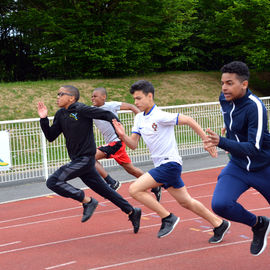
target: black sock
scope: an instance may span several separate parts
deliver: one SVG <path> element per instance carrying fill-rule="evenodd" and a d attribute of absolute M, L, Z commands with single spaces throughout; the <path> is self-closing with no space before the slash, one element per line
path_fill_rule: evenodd
<path fill-rule="evenodd" d="M 171 214 L 166 217 L 161 219 L 164 220 L 171 217 L 172 215 L 172 213 L 169 213 Z"/>
<path fill-rule="evenodd" d="M 106 175 L 108 176 L 103 179 L 108 183 L 106 184 L 114 184 L 116 182 L 110 175 Z"/>

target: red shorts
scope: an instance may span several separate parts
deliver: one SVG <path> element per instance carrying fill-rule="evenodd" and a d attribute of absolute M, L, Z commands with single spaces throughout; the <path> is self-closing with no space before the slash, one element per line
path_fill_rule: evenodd
<path fill-rule="evenodd" d="M 131 163 L 131 160 L 128 155 L 126 151 L 126 146 L 124 142 L 120 141 L 115 141 L 103 146 L 98 147 L 99 150 L 106 154 L 106 158 L 108 159 L 112 158 L 115 159 L 116 162 L 121 165 L 121 164 L 126 163 Z"/>

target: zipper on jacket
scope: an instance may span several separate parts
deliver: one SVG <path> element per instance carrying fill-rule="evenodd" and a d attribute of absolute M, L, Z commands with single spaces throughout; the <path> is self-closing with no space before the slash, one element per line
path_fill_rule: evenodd
<path fill-rule="evenodd" d="M 234 102 L 232 102 L 233 106 L 233 107 L 230 113 L 230 123 L 229 128 L 231 131 L 233 121 L 232 116 L 233 111 L 235 110 L 235 106 Z"/>

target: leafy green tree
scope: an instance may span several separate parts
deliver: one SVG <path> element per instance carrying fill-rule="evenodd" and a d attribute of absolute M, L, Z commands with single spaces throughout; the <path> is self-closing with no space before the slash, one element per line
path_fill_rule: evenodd
<path fill-rule="evenodd" d="M 269 48 L 270 40 L 270 0 L 240 0 L 236 1 L 230 0 L 214 0 L 210 1 L 204 0 L 198 1 L 198 10 L 200 25 L 197 37 L 199 42 L 207 53 L 202 59 L 207 69 L 216 69 L 226 62 L 233 60 L 241 60 L 246 62 L 251 68 L 262 69 L 270 68 L 270 52 Z M 207 45 L 208 50 L 205 50 Z"/>
<path fill-rule="evenodd" d="M 220 68 L 223 64 L 232 60 L 243 60 L 252 68 L 264 70 L 270 68 L 269 46 L 270 42 L 270 0 L 111 0 L 2 0 L 0 6 L 0 57 L 0 80 L 21 80 L 45 78 L 74 78 L 78 77 L 119 76 L 148 73 L 154 71 L 179 70 L 215 70 Z"/>
<path fill-rule="evenodd" d="M 174 54 L 172 49 L 178 46 L 179 42 L 189 36 L 185 31 L 184 24 L 192 13 L 192 1 L 176 0 L 134 0 L 130 1 L 108 0 L 91 1 L 86 0 L 76 1 L 34 1 L 18 0 L 18 11 L 14 16 L 19 31 L 23 33 L 25 42 L 31 45 L 33 61 L 47 72 L 47 76 L 64 78 L 73 77 L 106 76 L 118 76 L 130 74 L 150 72 L 156 70 L 167 68 L 166 63 Z"/>

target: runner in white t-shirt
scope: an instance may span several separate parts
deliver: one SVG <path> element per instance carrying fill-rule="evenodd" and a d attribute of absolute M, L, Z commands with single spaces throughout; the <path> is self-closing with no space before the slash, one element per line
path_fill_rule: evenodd
<path fill-rule="evenodd" d="M 182 165 L 182 160 L 179 155 L 174 132 L 174 125 L 188 125 L 204 140 L 207 136 L 204 131 L 195 120 L 188 116 L 182 115 L 175 113 L 168 113 L 160 110 L 154 103 L 154 87 L 150 82 L 142 80 L 132 84 L 130 91 L 134 98 L 135 104 L 142 112 L 137 114 L 135 118 L 131 137 L 126 134 L 123 126 L 115 120 L 112 121 L 120 139 L 125 142 L 128 147 L 135 149 L 138 145 L 141 136 L 149 149 L 155 167 L 148 172 L 139 177 L 135 182 L 130 185 L 129 191 L 131 196 L 138 201 L 157 213 L 161 217 L 162 221 L 161 227 L 158 233 L 158 238 L 163 237 L 171 233 L 179 221 L 178 217 L 171 213 L 166 209 L 147 192 L 148 189 L 162 186 L 174 197 L 179 204 L 205 219 L 214 227 L 214 234 L 209 240 L 210 243 L 220 243 L 231 224 L 227 221 L 219 218 L 209 210 L 200 202 L 191 197 L 188 192 L 181 177 Z M 216 148 L 212 147 L 207 149 L 213 158 L 217 156 Z"/>
<path fill-rule="evenodd" d="M 120 140 L 114 130 L 112 126 L 105 121 L 99 120 L 94 119 L 94 123 L 99 130 L 103 136 L 106 144 L 97 148 L 96 157 L 96 168 L 100 174 L 104 179 L 112 188 L 116 190 L 120 188 L 121 184 L 118 180 L 113 179 L 106 171 L 98 160 L 106 158 L 111 158 L 115 159 L 117 163 L 123 167 L 127 172 L 137 178 L 141 176 L 144 172 L 140 169 L 134 166 L 131 161 L 126 151 L 126 147 L 125 143 Z M 105 88 L 100 87 L 93 90 L 92 97 L 92 102 L 94 106 L 110 111 L 118 116 L 117 112 L 120 110 L 131 110 L 136 114 L 141 111 L 135 106 L 131 104 L 123 102 L 112 101 L 110 102 L 106 102 L 107 96 L 107 92 Z M 161 188 L 156 188 L 152 190 L 158 201 L 161 197 Z"/>

